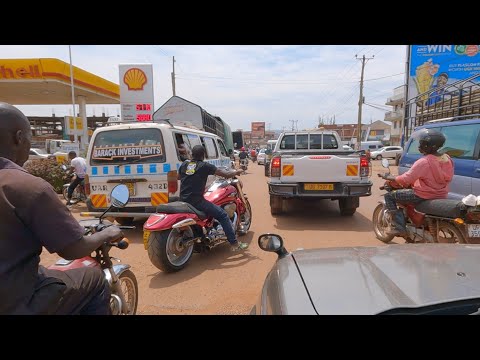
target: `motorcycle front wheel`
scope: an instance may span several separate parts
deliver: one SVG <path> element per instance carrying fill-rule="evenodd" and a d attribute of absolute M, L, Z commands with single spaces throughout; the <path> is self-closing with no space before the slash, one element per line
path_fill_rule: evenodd
<path fill-rule="evenodd" d="M 374 231 L 376 238 L 385 243 L 389 243 L 394 237 L 393 235 L 387 235 L 385 231 L 389 228 L 385 218 L 385 209 L 383 204 L 379 204 L 374 210 L 372 219 Z"/>
<path fill-rule="evenodd" d="M 112 315 L 135 315 L 137 310 L 138 302 L 138 285 L 137 280 L 135 276 L 131 270 L 127 270 L 120 274 L 119 278 L 121 290 L 123 294 L 125 300 L 127 304 L 127 313 L 123 313 L 119 305 L 116 300 L 112 296 L 110 304 L 112 312 Z"/>

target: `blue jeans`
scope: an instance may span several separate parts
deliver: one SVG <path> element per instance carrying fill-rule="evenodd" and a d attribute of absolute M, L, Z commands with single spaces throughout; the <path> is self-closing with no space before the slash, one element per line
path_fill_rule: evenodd
<path fill-rule="evenodd" d="M 229 243 L 233 244 L 237 241 L 234 228 L 231 221 L 228 216 L 228 215 L 224 209 L 206 200 L 202 200 L 200 203 L 192 204 L 195 208 L 201 211 L 205 212 L 209 216 L 214 217 L 221 225 L 227 237 Z"/>
<path fill-rule="evenodd" d="M 397 210 L 397 201 L 399 202 L 418 203 L 424 200 L 416 195 L 415 194 L 413 189 L 400 189 L 385 193 L 384 196 L 386 208 L 389 210 Z"/>

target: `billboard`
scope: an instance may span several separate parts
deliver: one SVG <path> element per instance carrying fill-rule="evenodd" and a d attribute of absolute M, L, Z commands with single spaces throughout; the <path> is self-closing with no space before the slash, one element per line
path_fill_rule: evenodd
<path fill-rule="evenodd" d="M 261 139 L 265 138 L 265 122 L 252 122 L 251 125 L 251 138 L 254 139 Z"/>
<path fill-rule="evenodd" d="M 153 69 L 152 64 L 119 64 L 121 115 L 122 121 L 151 121 L 153 118 L 154 103 L 153 80 Z"/>
<path fill-rule="evenodd" d="M 408 85 L 408 98 L 411 99 L 424 92 L 463 80 L 480 73 L 480 45 L 410 45 L 410 57 L 407 83 Z M 427 105 L 431 105 L 439 96 L 433 92 L 429 97 L 426 95 L 420 100 Z"/>

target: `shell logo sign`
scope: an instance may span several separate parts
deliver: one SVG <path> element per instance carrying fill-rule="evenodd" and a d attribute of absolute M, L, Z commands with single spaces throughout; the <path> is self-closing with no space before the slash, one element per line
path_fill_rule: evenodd
<path fill-rule="evenodd" d="M 137 68 L 131 68 L 127 71 L 126 71 L 123 79 L 124 83 L 128 86 L 128 90 L 133 91 L 142 91 L 144 88 L 144 86 L 147 82 L 147 77 L 146 75 L 141 69 Z"/>

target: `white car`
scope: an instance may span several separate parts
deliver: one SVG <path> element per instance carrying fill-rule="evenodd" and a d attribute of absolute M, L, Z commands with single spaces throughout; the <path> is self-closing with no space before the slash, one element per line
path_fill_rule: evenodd
<path fill-rule="evenodd" d="M 265 154 L 266 149 L 261 149 L 259 152 L 258 156 L 257 154 L 257 162 L 259 165 L 263 165 L 265 164 L 266 152 Z"/>
<path fill-rule="evenodd" d="M 380 160 L 383 158 L 391 158 L 395 159 L 397 155 L 397 154 L 401 154 L 403 152 L 403 148 L 399 146 L 387 146 L 375 151 L 371 151 L 371 158 L 374 159 Z"/>
<path fill-rule="evenodd" d="M 29 154 L 29 160 L 45 159 L 49 157 L 48 156 L 47 152 L 42 149 L 35 148 L 31 148 Z"/>

